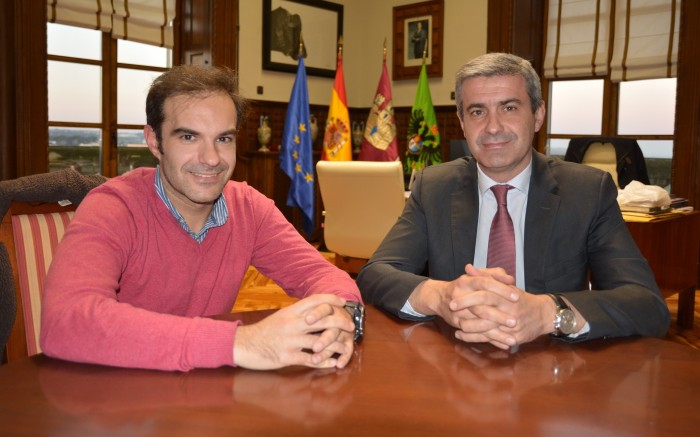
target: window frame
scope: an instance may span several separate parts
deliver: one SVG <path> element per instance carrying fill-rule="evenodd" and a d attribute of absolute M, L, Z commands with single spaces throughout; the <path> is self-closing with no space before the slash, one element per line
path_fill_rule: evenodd
<path fill-rule="evenodd" d="M 100 174 L 110 178 L 118 175 L 118 151 L 117 132 L 121 129 L 141 130 L 144 126 L 140 124 L 117 124 L 117 102 L 118 80 L 118 69 L 123 68 L 153 72 L 166 72 L 169 68 L 117 62 L 118 56 L 118 41 L 107 32 L 101 32 L 101 38 L 102 60 L 97 60 L 57 55 L 47 53 L 46 64 L 50 61 L 55 61 L 85 65 L 95 65 L 101 67 L 101 75 L 102 111 L 100 123 L 52 121 L 47 118 L 47 130 L 53 127 L 88 128 L 100 129 L 102 141 L 101 150 Z M 48 146 L 46 152 L 48 156 Z"/>

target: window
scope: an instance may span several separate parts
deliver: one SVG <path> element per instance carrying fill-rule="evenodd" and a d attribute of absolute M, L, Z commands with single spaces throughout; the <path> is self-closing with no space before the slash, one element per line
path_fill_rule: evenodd
<path fill-rule="evenodd" d="M 607 79 L 555 80 L 548 81 L 548 115 L 545 145 L 548 155 L 564 157 L 570 139 L 575 136 L 619 136 L 635 138 L 643 151 L 651 185 L 658 185 L 670 190 L 670 186 L 673 152 L 676 85 L 676 78 L 653 79 L 623 82 L 613 84 Z"/>
<path fill-rule="evenodd" d="M 65 168 L 73 168 L 85 174 L 101 174 L 112 177 L 141 166 L 155 166 L 157 161 L 146 147 L 142 130 L 145 123 L 145 98 L 150 84 L 153 79 L 171 66 L 171 50 L 130 41 L 114 40 L 107 32 L 51 23 L 47 23 L 49 132 L 49 164 L 51 172 Z"/>
<path fill-rule="evenodd" d="M 564 155 L 570 139 L 577 136 L 626 137 L 636 139 L 642 149 L 651 183 L 670 189 L 674 136 L 676 82 L 681 1 L 647 0 L 640 2 L 632 2 L 625 0 L 549 0 L 546 5 L 548 18 L 544 65 L 543 93 L 547 96 L 548 113 L 547 128 L 540 138 L 539 148 L 552 155 Z"/>

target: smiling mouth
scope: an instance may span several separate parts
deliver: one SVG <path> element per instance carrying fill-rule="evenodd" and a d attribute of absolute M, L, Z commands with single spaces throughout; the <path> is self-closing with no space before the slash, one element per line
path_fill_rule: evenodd
<path fill-rule="evenodd" d="M 218 177 L 220 173 L 203 173 L 191 172 L 192 175 L 196 178 L 201 179 L 207 182 L 214 182 Z"/>

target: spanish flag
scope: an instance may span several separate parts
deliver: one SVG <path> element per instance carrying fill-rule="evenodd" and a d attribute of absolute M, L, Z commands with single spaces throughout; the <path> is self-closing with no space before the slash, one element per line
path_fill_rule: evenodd
<path fill-rule="evenodd" d="M 322 153 L 322 160 L 341 161 L 348 161 L 352 160 L 352 149 L 350 125 L 342 66 L 342 45 L 340 45 L 338 52 L 337 68 L 325 130 Z"/>

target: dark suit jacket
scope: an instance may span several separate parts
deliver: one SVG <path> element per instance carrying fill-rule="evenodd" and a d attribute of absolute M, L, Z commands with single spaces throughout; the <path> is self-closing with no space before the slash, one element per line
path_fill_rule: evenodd
<path fill-rule="evenodd" d="M 653 274 L 630 234 L 616 202 L 617 190 L 609 173 L 587 166 L 563 161 L 533 151 L 533 164 L 527 204 L 524 243 L 525 289 L 532 294 L 557 293 L 564 294 L 589 322 L 591 329 L 586 339 L 609 336 L 642 335 L 665 335 L 670 321 L 668 309 L 655 282 Z M 359 274 L 357 280 L 364 300 L 400 317 L 407 318 L 400 310 L 416 286 L 428 277 L 439 280 L 451 281 L 463 274 L 466 263 L 473 263 L 479 210 L 476 161 L 469 156 L 445 164 L 430 166 L 418 174 L 405 210 L 372 257 Z M 593 291 L 589 290 L 589 270 L 592 284 Z"/>

